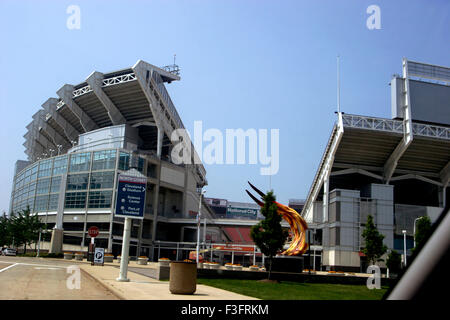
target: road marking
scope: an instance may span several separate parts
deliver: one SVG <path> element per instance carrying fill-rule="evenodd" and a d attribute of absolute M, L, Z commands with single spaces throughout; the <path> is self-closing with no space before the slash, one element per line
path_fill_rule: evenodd
<path fill-rule="evenodd" d="M 9 266 L 2 269 L 0 269 L 0 273 L 9 269 L 19 264 L 17 263 L 14 264 Z"/>
<path fill-rule="evenodd" d="M 56 267 L 34 267 L 34 269 L 39 270 L 59 270 L 62 268 Z"/>
<path fill-rule="evenodd" d="M 33 266 L 47 267 L 54 268 L 66 269 L 67 267 L 58 266 L 52 265 L 34 264 L 28 263 L 15 263 L 15 265 Z M 0 263 L 9 264 L 13 263 L 14 262 L 10 262 L 0 261 Z"/>

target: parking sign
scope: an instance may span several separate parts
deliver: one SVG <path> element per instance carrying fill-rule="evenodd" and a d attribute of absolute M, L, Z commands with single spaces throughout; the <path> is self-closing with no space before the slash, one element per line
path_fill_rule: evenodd
<path fill-rule="evenodd" d="M 104 264 L 104 248 L 95 248 L 94 259 L 94 264 Z"/>

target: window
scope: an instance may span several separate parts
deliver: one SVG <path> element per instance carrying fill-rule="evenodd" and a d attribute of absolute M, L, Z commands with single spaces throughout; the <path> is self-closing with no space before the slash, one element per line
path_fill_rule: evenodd
<path fill-rule="evenodd" d="M 63 174 L 66 173 L 67 169 L 67 155 L 63 155 L 65 156 L 56 157 L 54 161 L 53 171 L 53 175 Z"/>
<path fill-rule="evenodd" d="M 53 211 L 57 210 L 59 197 L 59 194 L 51 194 L 49 197 L 48 205 L 48 209 L 49 211 Z"/>
<path fill-rule="evenodd" d="M 84 209 L 86 205 L 86 199 L 87 193 L 85 192 L 67 192 L 65 196 L 65 208 L 69 208 L 67 209 L 73 208 Z"/>
<path fill-rule="evenodd" d="M 92 191 L 94 192 L 89 192 L 89 201 L 88 208 L 109 208 L 111 207 L 112 197 L 112 191 Z"/>
<path fill-rule="evenodd" d="M 45 195 L 43 196 L 37 196 L 35 202 L 35 208 L 34 208 L 36 212 L 40 212 L 47 211 L 49 195 Z"/>
<path fill-rule="evenodd" d="M 156 178 L 156 171 L 157 167 L 156 165 L 152 163 L 148 163 L 147 170 L 147 176 L 152 178 Z"/>
<path fill-rule="evenodd" d="M 87 174 L 78 174 L 68 175 L 67 178 L 67 189 L 68 191 L 77 190 L 86 190 L 88 185 L 89 175 L 89 174 L 85 173 Z"/>
<path fill-rule="evenodd" d="M 51 193 L 59 192 L 60 188 L 61 180 L 62 179 L 61 176 L 56 176 L 58 177 L 53 177 L 51 181 L 51 185 L 50 192 Z"/>
<path fill-rule="evenodd" d="M 37 179 L 38 168 L 38 164 L 35 164 L 31 169 L 31 171 L 30 180 L 33 181 Z"/>
<path fill-rule="evenodd" d="M 36 182 L 34 182 L 30 184 L 28 188 L 28 197 L 33 197 L 35 196 L 36 186 Z"/>
<path fill-rule="evenodd" d="M 42 160 L 39 164 L 39 170 L 38 177 L 44 177 L 51 176 L 52 170 L 52 165 L 53 159 L 48 159 L 50 160 Z"/>
<path fill-rule="evenodd" d="M 46 178 L 42 179 L 39 179 L 37 183 L 36 192 L 36 194 L 48 194 L 50 189 L 50 178 Z"/>
<path fill-rule="evenodd" d="M 94 152 L 93 157 L 92 171 L 110 169 L 115 169 L 116 150 L 107 150 L 103 151 L 100 151 Z"/>
<path fill-rule="evenodd" d="M 91 153 L 81 153 L 79 154 L 73 154 L 70 159 L 70 163 L 69 172 L 89 171 L 90 167 L 90 163 Z"/>
<path fill-rule="evenodd" d="M 119 170 L 129 170 L 130 153 L 129 155 L 129 153 L 121 152 L 120 151 L 119 160 Z"/>
<path fill-rule="evenodd" d="M 113 188 L 114 182 L 114 171 L 110 171 L 106 172 L 100 172 L 92 173 L 91 175 L 90 188 L 93 189 L 106 189 Z"/>
<path fill-rule="evenodd" d="M 138 168 L 137 168 L 139 172 L 143 173 L 145 164 L 145 159 L 140 157 L 138 159 Z"/>

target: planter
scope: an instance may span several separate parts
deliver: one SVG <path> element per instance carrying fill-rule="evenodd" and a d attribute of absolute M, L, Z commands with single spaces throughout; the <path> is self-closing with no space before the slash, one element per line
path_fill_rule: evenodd
<path fill-rule="evenodd" d="M 104 256 L 104 260 L 105 264 L 107 262 L 111 263 L 113 262 L 114 256 L 110 255 L 106 255 Z"/>
<path fill-rule="evenodd" d="M 64 259 L 67 260 L 72 260 L 73 258 L 73 254 L 71 253 L 64 253 Z"/>
<path fill-rule="evenodd" d="M 139 257 L 138 260 L 138 264 L 141 265 L 147 265 L 148 259 L 149 258 L 143 258 Z"/>
<path fill-rule="evenodd" d="M 233 270 L 233 265 L 225 265 L 225 268 L 228 270 Z"/>
<path fill-rule="evenodd" d="M 259 271 L 259 267 L 255 267 L 251 266 L 249 268 L 250 271 Z"/>
<path fill-rule="evenodd" d="M 242 270 L 242 266 L 238 266 L 234 265 L 233 268 L 233 270 L 238 271 Z"/>
<path fill-rule="evenodd" d="M 80 261 L 82 261 L 84 257 L 84 254 L 77 254 L 79 253 L 75 254 L 75 260 Z"/>
<path fill-rule="evenodd" d="M 211 263 L 210 265 L 209 263 L 209 268 L 212 269 L 219 269 L 220 267 L 221 266 L 217 263 Z"/>
<path fill-rule="evenodd" d="M 158 261 L 160 266 L 165 267 L 169 267 L 170 263 L 170 260 L 163 259 L 159 259 Z"/>
<path fill-rule="evenodd" d="M 196 291 L 197 275 L 197 265 L 195 262 L 173 261 L 170 265 L 170 282 L 169 289 L 172 294 L 192 294 Z"/>

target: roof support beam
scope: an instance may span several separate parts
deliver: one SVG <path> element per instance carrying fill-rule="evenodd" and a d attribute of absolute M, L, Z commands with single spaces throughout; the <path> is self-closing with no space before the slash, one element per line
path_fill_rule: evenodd
<path fill-rule="evenodd" d="M 81 108 L 73 99 L 74 86 L 66 84 L 58 90 L 57 94 L 61 99 L 78 118 L 82 126 L 86 132 L 88 132 L 98 128 L 98 126 Z"/>
<path fill-rule="evenodd" d="M 405 84 L 404 89 L 405 99 L 403 126 L 403 139 L 397 146 L 386 162 L 384 166 L 384 175 L 385 183 L 389 184 L 398 162 L 411 143 L 413 139 L 413 133 L 411 111 L 411 104 L 410 102 L 408 70 L 407 60 L 403 57 L 403 77 L 405 80 Z"/>
<path fill-rule="evenodd" d="M 450 162 L 448 162 L 446 166 L 442 169 L 439 175 L 440 175 L 441 181 L 444 187 L 446 187 L 449 185 L 450 181 Z"/>
<path fill-rule="evenodd" d="M 443 184 L 441 182 L 435 181 L 431 179 L 424 177 L 420 175 L 412 174 L 407 174 L 405 175 L 397 176 L 390 179 L 392 181 L 404 180 L 409 179 L 415 179 L 419 180 L 432 184 L 439 186 L 443 186 Z"/>
<path fill-rule="evenodd" d="M 86 81 L 90 86 L 96 96 L 105 108 L 111 121 L 115 125 L 117 125 L 126 123 L 126 120 L 122 114 L 102 89 L 102 80 L 104 79 L 104 75 L 101 73 L 96 71 L 89 75 Z"/>
<path fill-rule="evenodd" d="M 333 165 L 334 168 L 340 168 L 344 169 L 351 168 L 357 168 L 362 169 L 368 171 L 374 171 L 382 173 L 383 171 L 383 167 L 371 166 L 360 165 L 356 165 L 344 163 L 335 162 Z M 417 171 L 398 169 L 396 169 L 395 172 L 397 174 L 413 174 L 420 175 L 426 177 L 432 178 L 436 178 L 440 179 L 440 177 L 438 173 Z"/>
<path fill-rule="evenodd" d="M 355 173 L 368 176 L 379 180 L 383 180 L 383 177 L 379 175 L 373 173 L 363 169 L 357 168 L 350 168 L 346 169 L 337 171 L 331 172 L 331 176 L 334 176 L 347 174 L 351 174 Z"/>
<path fill-rule="evenodd" d="M 63 129 L 66 136 L 67 140 L 71 142 L 73 141 L 77 141 L 80 132 L 71 125 L 56 109 L 56 106 L 58 102 L 58 99 L 54 98 L 49 98 L 42 106 L 47 113 L 52 117 L 59 126 Z"/>
<path fill-rule="evenodd" d="M 45 110 L 40 109 L 38 112 L 33 115 L 33 119 L 37 122 L 39 132 L 42 130 L 46 132 L 49 137 L 53 140 L 53 142 L 56 146 L 61 145 L 61 147 L 65 149 L 69 149 L 71 146 L 70 141 L 67 140 L 66 137 L 61 136 L 60 134 L 45 121 Z"/>

